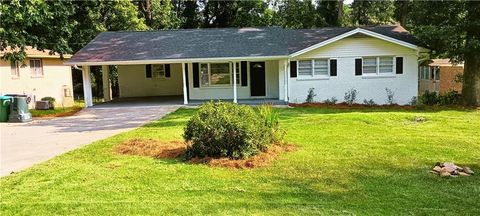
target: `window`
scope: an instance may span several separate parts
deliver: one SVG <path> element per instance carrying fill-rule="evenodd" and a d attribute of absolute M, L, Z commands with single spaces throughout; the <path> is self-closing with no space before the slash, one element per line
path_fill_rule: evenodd
<path fill-rule="evenodd" d="M 19 65 L 17 61 L 10 61 L 11 65 L 11 76 L 14 77 L 19 77 Z"/>
<path fill-rule="evenodd" d="M 328 76 L 329 67 L 328 63 L 328 59 L 314 59 L 312 60 L 304 60 L 298 61 L 298 75 L 301 76 L 305 77 L 305 76 L 309 77 L 316 76 Z"/>
<path fill-rule="evenodd" d="M 366 75 L 375 74 L 377 73 L 377 60 L 374 56 L 373 58 L 369 57 L 371 58 L 363 58 L 363 74 L 368 74 Z"/>
<path fill-rule="evenodd" d="M 298 61 L 298 72 L 299 76 L 312 76 L 312 64 L 311 60 L 305 60 L 303 61 Z"/>
<path fill-rule="evenodd" d="M 315 59 L 314 62 L 314 75 L 328 75 L 328 60 L 326 59 Z"/>
<path fill-rule="evenodd" d="M 204 86 L 209 86 L 209 81 L 208 64 L 200 64 L 200 71 L 201 77 L 200 75 L 201 79 L 200 79 L 201 81 L 201 85 Z"/>
<path fill-rule="evenodd" d="M 434 67 L 433 71 L 434 69 L 435 80 L 439 81 L 440 79 L 440 71 L 439 67 Z"/>
<path fill-rule="evenodd" d="M 392 73 L 394 72 L 393 69 L 394 64 L 393 63 L 393 58 L 391 57 L 379 57 L 379 73 L 382 74 L 388 73 Z"/>
<path fill-rule="evenodd" d="M 34 77 L 43 77 L 43 67 L 41 59 L 32 59 L 30 60 L 30 64 L 31 76 Z"/>
<path fill-rule="evenodd" d="M 163 64 L 154 64 L 156 65 L 152 65 L 152 77 L 155 78 L 165 78 L 165 65 Z"/>
<path fill-rule="evenodd" d="M 365 75 L 382 75 L 393 74 L 394 72 L 394 57 L 364 57 L 363 60 L 363 64 L 362 68 L 364 76 Z"/>
<path fill-rule="evenodd" d="M 230 64 L 228 63 L 211 63 L 210 66 L 210 85 L 229 85 L 230 83 Z"/>

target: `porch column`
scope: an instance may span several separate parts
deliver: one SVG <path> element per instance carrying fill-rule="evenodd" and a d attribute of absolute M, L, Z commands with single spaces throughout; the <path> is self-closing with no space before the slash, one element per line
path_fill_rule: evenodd
<path fill-rule="evenodd" d="M 104 100 L 106 101 L 110 101 L 112 100 L 112 96 L 111 83 L 109 77 L 109 66 L 107 65 L 103 65 L 102 68 L 102 74 L 103 86 L 103 90 Z"/>
<path fill-rule="evenodd" d="M 184 105 L 187 105 L 188 104 L 187 85 L 189 83 L 186 83 L 185 67 L 185 63 L 181 63 L 182 67 L 182 71 L 183 85 L 183 93 L 184 101 Z"/>
<path fill-rule="evenodd" d="M 289 72 L 288 67 L 289 61 L 287 60 L 285 60 L 284 63 L 284 101 L 287 102 L 288 102 L 288 79 L 289 77 L 288 70 Z"/>
<path fill-rule="evenodd" d="M 289 83 L 290 78 L 289 74 L 290 70 L 290 59 L 288 59 L 286 65 L 285 77 L 286 77 L 285 94 L 285 100 L 283 101 L 288 102 L 289 102 L 290 90 L 289 92 L 290 86 L 290 81 Z"/>
<path fill-rule="evenodd" d="M 237 103 L 237 86 L 236 81 L 237 83 L 236 76 L 236 66 L 237 62 L 233 62 L 233 102 L 236 103 Z"/>
<path fill-rule="evenodd" d="M 90 67 L 85 65 L 83 66 L 82 67 L 82 73 L 83 83 L 84 99 L 85 107 L 89 107 L 93 106 L 92 93 L 91 86 Z"/>

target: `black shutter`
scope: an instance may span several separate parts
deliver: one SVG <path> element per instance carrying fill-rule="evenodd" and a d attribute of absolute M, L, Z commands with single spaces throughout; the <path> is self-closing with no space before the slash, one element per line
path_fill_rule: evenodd
<path fill-rule="evenodd" d="M 247 71 L 247 63 L 246 61 L 242 61 L 240 67 L 241 65 L 241 86 L 248 86 L 248 82 L 247 78 L 248 80 Z"/>
<path fill-rule="evenodd" d="M 397 57 L 396 60 L 396 74 L 403 74 L 403 57 Z"/>
<path fill-rule="evenodd" d="M 193 87 L 195 88 L 199 88 L 200 84 L 199 75 L 199 63 L 193 63 Z"/>
<path fill-rule="evenodd" d="M 362 75 L 362 59 L 355 59 L 355 75 Z"/>
<path fill-rule="evenodd" d="M 297 61 L 291 61 L 290 64 L 290 77 L 294 78 L 297 77 Z"/>
<path fill-rule="evenodd" d="M 165 64 L 165 77 L 171 77 L 171 73 L 170 64 Z"/>
<path fill-rule="evenodd" d="M 145 71 L 146 69 L 146 78 L 152 78 L 152 66 L 151 64 L 147 64 L 146 67 Z"/>
<path fill-rule="evenodd" d="M 335 59 L 331 59 L 330 62 L 330 76 L 337 76 L 337 60 Z"/>

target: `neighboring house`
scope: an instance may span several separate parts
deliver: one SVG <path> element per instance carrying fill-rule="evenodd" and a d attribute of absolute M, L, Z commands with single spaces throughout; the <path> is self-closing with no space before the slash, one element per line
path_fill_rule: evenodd
<path fill-rule="evenodd" d="M 379 104 L 387 103 L 386 87 L 395 92 L 394 101 L 400 104 L 407 104 L 418 92 L 418 54 L 429 50 L 419 46 L 414 37 L 400 26 L 378 26 L 356 28 L 326 28 L 293 30 L 280 28 L 249 28 L 195 29 L 131 32 L 105 32 L 100 34 L 71 58 L 66 64 L 83 67 L 86 106 L 91 106 L 90 66 L 102 65 L 105 72 L 104 77 L 108 77 L 108 65 L 118 65 L 118 78 L 121 97 L 131 97 L 173 95 L 183 95 L 185 104 L 192 100 L 231 99 L 235 102 L 239 99 L 274 99 L 292 103 L 301 103 L 305 101 L 309 88 L 315 88 L 317 102 L 333 97 L 342 102 L 346 91 L 353 88 L 359 91 L 357 103 L 367 99 L 372 99 Z M 104 89 L 106 100 L 111 99 L 108 87 Z"/>
<path fill-rule="evenodd" d="M 425 91 L 434 92 L 441 94 L 451 91 L 461 92 L 462 88 L 462 84 L 459 78 L 463 75 L 464 65 L 462 64 L 455 64 L 450 63 L 449 59 L 433 59 L 430 61 L 428 61 L 427 65 L 420 66 L 419 71 L 419 95 L 423 94 Z"/>
<path fill-rule="evenodd" d="M 56 99 L 56 105 L 68 107 L 74 105 L 72 90 L 72 80 L 71 67 L 63 64 L 64 60 L 60 59 L 60 54 L 49 55 L 49 50 L 41 51 L 28 46 L 26 50 L 27 58 L 22 62 L 17 62 L 0 60 L 0 69 L 1 73 L 0 78 L 0 95 L 9 94 L 23 94 L 31 97 L 30 108 L 34 108 L 34 101 L 37 101 L 44 97 L 52 97 Z M 3 55 L 7 50 L 0 53 L 1 58 Z M 70 55 L 64 55 L 64 58 L 70 58 Z"/>

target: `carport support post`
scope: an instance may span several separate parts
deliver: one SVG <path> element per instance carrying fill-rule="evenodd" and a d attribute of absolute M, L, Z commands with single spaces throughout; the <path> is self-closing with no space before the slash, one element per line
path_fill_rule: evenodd
<path fill-rule="evenodd" d="M 111 83 L 109 77 L 109 66 L 107 65 L 103 65 L 102 68 L 102 74 L 103 86 L 103 90 L 104 100 L 107 101 L 111 101 L 112 99 Z"/>
<path fill-rule="evenodd" d="M 187 105 L 188 103 L 187 87 L 185 71 L 185 63 L 181 63 L 182 67 L 182 71 L 183 85 L 183 93 L 184 101 L 184 105 Z"/>
<path fill-rule="evenodd" d="M 236 66 L 237 62 L 233 62 L 233 102 L 236 103 L 237 103 L 237 88 L 236 71 Z"/>
<path fill-rule="evenodd" d="M 82 67 L 82 75 L 83 81 L 84 99 L 85 107 L 89 107 L 93 106 L 92 93 L 91 86 L 90 67 L 90 66 L 85 65 L 83 66 Z"/>

